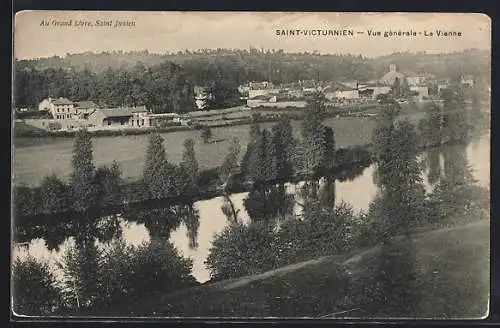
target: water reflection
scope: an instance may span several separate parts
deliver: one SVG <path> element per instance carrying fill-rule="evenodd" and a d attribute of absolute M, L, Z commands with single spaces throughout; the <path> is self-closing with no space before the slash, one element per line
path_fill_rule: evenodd
<path fill-rule="evenodd" d="M 222 231 L 228 222 L 221 210 L 223 203 L 223 197 L 217 197 L 212 199 L 200 201 L 193 204 L 173 207 L 159 211 L 150 210 L 141 212 L 123 213 L 119 215 L 96 219 L 90 226 L 70 224 L 71 218 L 65 217 L 56 218 L 50 221 L 58 224 L 41 222 L 16 229 L 15 240 L 19 242 L 29 242 L 30 247 L 29 252 L 39 258 L 45 258 L 53 262 L 59 259 L 62 252 L 74 241 L 70 238 L 79 232 L 87 234 L 100 241 L 105 242 L 121 234 L 127 243 L 136 245 L 151 238 L 168 238 L 185 256 L 193 258 L 193 274 L 201 283 L 209 280 L 209 275 L 203 263 L 208 255 L 214 235 Z M 476 144 L 443 147 L 441 155 L 426 153 L 430 184 L 436 184 L 443 177 L 448 176 L 457 183 L 471 174 L 480 181 L 483 186 L 489 187 L 489 134 L 479 139 Z M 319 193 L 331 204 L 344 201 L 352 205 L 355 212 L 368 209 L 368 205 L 375 197 L 378 188 L 372 183 L 373 165 L 367 168 L 360 165 L 337 173 L 335 179 L 321 181 Z M 277 188 L 270 192 L 274 199 L 267 208 L 272 212 L 282 205 L 282 212 L 299 214 L 301 209 L 293 202 L 286 199 L 295 197 L 299 203 L 301 198 L 295 196 L 295 184 L 286 184 L 283 189 Z M 251 221 L 252 211 L 246 212 L 245 199 L 255 197 L 245 192 L 229 196 L 235 207 L 239 212 L 240 221 L 247 222 Z M 26 249 L 16 248 L 15 253 L 24 256 L 28 253 Z M 445 162 L 438 165 L 438 157 L 443 157 Z M 287 200 L 279 203 L 276 199 Z M 441 177 L 433 181 L 436 176 Z M 259 216 L 253 213 L 254 218 Z M 302 186 L 298 182 L 297 187 Z"/>

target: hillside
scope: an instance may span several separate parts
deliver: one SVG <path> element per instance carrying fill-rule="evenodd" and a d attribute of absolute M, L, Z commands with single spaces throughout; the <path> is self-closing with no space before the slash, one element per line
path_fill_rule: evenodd
<path fill-rule="evenodd" d="M 336 55 L 308 53 L 286 53 L 281 50 L 256 50 L 203 49 L 201 50 L 162 54 L 149 53 L 148 51 L 118 52 L 103 52 L 99 53 L 89 52 L 68 55 L 64 57 L 41 58 L 29 60 L 16 60 L 16 66 L 20 69 L 29 68 L 38 70 L 53 69 L 66 69 L 72 67 L 77 71 L 88 69 L 98 73 L 110 68 L 115 69 L 131 69 L 139 63 L 149 67 L 168 61 L 180 64 L 185 64 L 192 61 L 213 62 L 218 58 L 239 65 L 244 65 L 250 71 L 257 69 L 262 71 L 262 78 L 266 80 L 269 68 L 276 79 L 286 79 L 286 74 L 281 74 L 276 70 L 284 72 L 291 68 L 300 67 L 306 73 L 304 78 L 314 78 L 314 75 L 306 76 L 314 72 L 309 69 L 327 70 L 331 68 L 332 72 L 323 72 L 328 76 L 333 73 L 339 79 L 368 79 L 380 76 L 387 70 L 390 63 L 394 63 L 398 66 L 409 70 L 430 72 L 440 77 L 449 77 L 459 69 L 457 73 L 480 75 L 489 71 L 490 54 L 486 51 L 472 49 L 459 52 L 444 54 L 410 53 L 397 53 L 372 59 L 351 55 Z"/>
<path fill-rule="evenodd" d="M 489 221 L 484 220 L 457 227 L 436 230 L 415 235 L 411 244 L 401 238 L 388 248 L 372 247 L 341 256 L 329 256 L 284 267 L 261 274 L 204 285 L 169 295 L 153 296 L 148 300 L 133 300 L 127 305 L 103 311 L 102 315 L 166 316 L 209 317 L 215 316 L 232 317 L 342 317 L 365 318 L 374 317 L 477 318 L 485 316 L 488 310 L 489 280 Z M 392 267 L 383 266 L 383 259 L 388 260 Z"/>

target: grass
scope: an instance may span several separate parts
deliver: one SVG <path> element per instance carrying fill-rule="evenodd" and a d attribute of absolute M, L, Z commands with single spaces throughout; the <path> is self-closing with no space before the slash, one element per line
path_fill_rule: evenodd
<path fill-rule="evenodd" d="M 56 174 L 63 177 L 68 177 L 71 171 L 71 164 L 73 140 L 64 138 L 55 138 L 54 142 L 34 146 L 30 145 L 23 147 L 18 146 L 14 148 L 13 165 L 13 171 L 16 181 L 22 182 L 32 185 L 38 185 L 45 176 Z M 162 134 L 169 160 L 176 163 L 181 162 L 184 140 L 189 137 L 195 139 L 195 146 L 196 156 L 201 169 L 207 169 L 221 165 L 229 149 L 229 141 L 235 137 L 239 138 L 242 149 L 241 157 L 249 140 L 249 124 L 234 126 L 211 128 L 214 139 L 223 141 L 204 144 L 201 138 L 201 131 L 197 130 L 170 132 Z M 138 135 L 136 136 L 125 136 L 93 138 L 94 160 L 96 165 L 109 165 L 113 160 L 117 161 L 121 168 L 125 179 L 135 179 L 140 176 L 145 157 L 148 135 Z M 365 144 L 370 141 L 372 131 L 375 125 L 373 120 L 358 118 L 344 118 L 336 119 L 330 118 L 325 120 L 325 124 L 334 128 L 337 148 Z M 296 139 L 300 137 L 300 121 L 292 121 Z M 270 129 L 274 122 L 261 123 L 261 127 Z M 32 161 L 35 157 L 38 161 Z"/>
<path fill-rule="evenodd" d="M 128 304 L 104 311 L 101 315 L 119 315 L 190 317 L 292 317 L 411 318 L 431 318 L 435 319 L 462 318 L 479 318 L 487 315 L 489 284 L 489 220 L 483 220 L 463 225 L 414 235 L 411 250 L 404 239 L 399 239 L 384 251 L 385 256 L 390 256 L 394 274 L 389 277 L 380 273 L 382 250 L 380 246 L 366 248 L 347 254 L 325 257 L 288 266 L 258 275 L 229 280 L 195 287 L 188 290 L 167 295 L 153 295 L 147 300 L 129 300 Z M 392 292 L 381 297 L 377 285 L 384 281 L 386 285 L 383 290 Z M 411 275 L 402 275 L 409 267 Z M 415 279 L 405 279 L 413 275 Z"/>

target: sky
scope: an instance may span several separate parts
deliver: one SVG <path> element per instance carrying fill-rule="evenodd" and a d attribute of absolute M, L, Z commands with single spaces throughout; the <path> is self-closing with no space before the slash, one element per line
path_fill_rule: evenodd
<path fill-rule="evenodd" d="M 30 59 L 86 52 L 147 50 L 152 53 L 175 52 L 186 49 L 193 50 L 205 48 L 230 48 L 247 49 L 251 47 L 270 49 L 282 49 L 286 52 L 315 51 L 332 54 L 351 54 L 372 57 L 406 51 L 436 53 L 447 53 L 472 48 L 491 50 L 491 20 L 487 15 L 468 13 L 462 14 L 440 13 L 340 13 L 242 12 L 159 12 L 49 11 L 21 11 L 14 18 L 14 56 L 18 59 Z M 276 30 L 354 30 L 354 36 L 315 36 L 311 35 L 289 36 L 277 35 Z M 417 32 L 417 36 L 401 36 L 383 37 L 385 31 Z M 446 37 L 437 35 L 436 30 L 460 32 L 462 36 Z M 133 22 L 132 26 L 115 26 L 115 20 Z M 374 37 L 368 35 L 368 30 L 380 31 L 383 35 Z M 71 26 L 57 26 L 55 22 L 70 21 Z M 76 26 L 76 21 L 87 21 L 91 26 Z M 99 21 L 111 21 L 111 26 L 99 26 Z"/>

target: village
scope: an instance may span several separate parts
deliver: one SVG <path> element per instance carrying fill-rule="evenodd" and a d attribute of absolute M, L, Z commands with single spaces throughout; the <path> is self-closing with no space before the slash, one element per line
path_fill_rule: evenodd
<path fill-rule="evenodd" d="M 380 96 L 393 92 L 394 88 L 401 88 L 408 91 L 396 100 L 401 103 L 415 102 L 415 103 L 438 99 L 441 91 L 449 86 L 450 79 L 437 79 L 435 75 L 427 72 L 416 73 L 408 70 L 399 70 L 395 64 L 390 64 L 386 73 L 378 79 L 367 81 L 322 81 L 306 80 L 280 85 L 276 85 L 269 81 L 251 82 L 238 87 L 242 106 L 219 110 L 207 110 L 207 102 L 211 96 L 208 86 L 194 86 L 195 102 L 198 110 L 182 114 L 170 112 L 162 113 L 154 113 L 144 105 L 138 106 L 109 108 L 90 101 L 81 101 L 60 97 L 56 98 L 48 97 L 40 102 L 38 106 L 39 113 L 45 113 L 45 115 L 16 120 L 47 131 L 71 131 L 84 127 L 90 131 L 132 129 L 165 128 L 171 126 L 209 125 L 214 122 L 224 121 L 229 124 L 242 118 L 249 117 L 254 109 L 301 109 L 307 107 L 307 101 L 314 92 L 323 93 L 328 107 L 357 106 L 369 104 L 376 104 Z M 462 74 L 460 84 L 471 88 L 474 84 L 474 76 Z M 25 112 L 29 109 L 23 108 L 19 112 Z M 226 118 L 228 114 L 232 115 L 231 119 Z M 208 115 L 212 119 L 205 119 Z"/>

